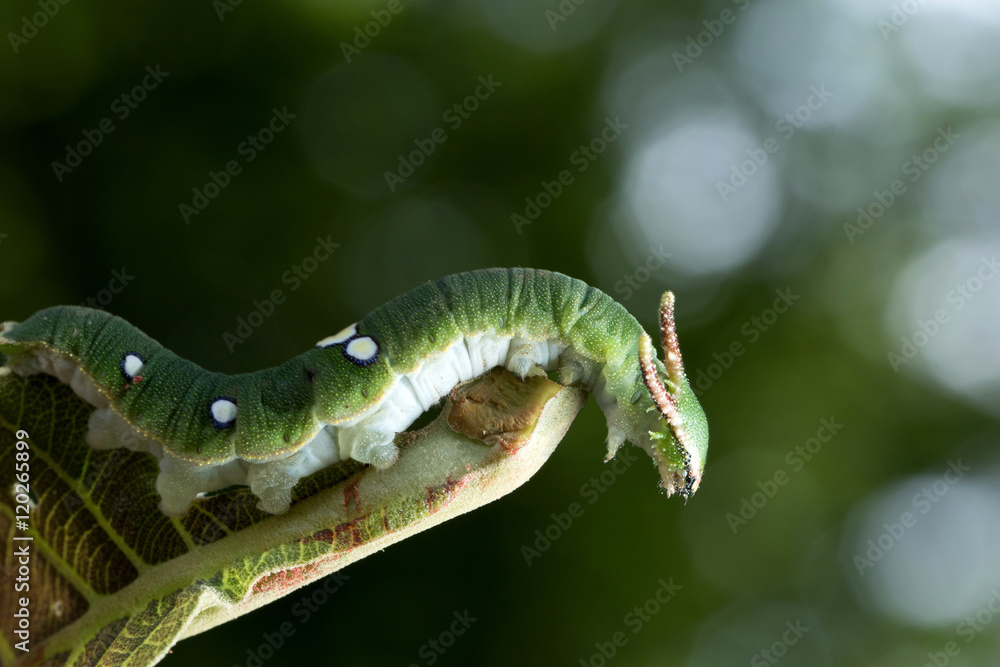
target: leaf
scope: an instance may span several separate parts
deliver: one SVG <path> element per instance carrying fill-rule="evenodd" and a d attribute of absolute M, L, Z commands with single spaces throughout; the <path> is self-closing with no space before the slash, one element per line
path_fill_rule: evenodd
<path fill-rule="evenodd" d="M 295 486 L 291 510 L 275 517 L 256 509 L 257 499 L 246 487 L 233 487 L 199 501 L 181 518 L 168 518 L 159 511 L 155 482 L 158 466 L 152 455 L 124 450 L 96 451 L 83 441 L 91 408 L 54 378 L 42 375 L 21 378 L 0 367 L 0 530 L 9 545 L 30 545 L 28 592 L 11 593 L 19 575 L 13 546 L 6 546 L 0 578 L 0 661 L 4 665 L 128 665 L 136 667 L 157 663 L 176 642 L 239 616 L 402 539 L 505 495 L 529 479 L 549 456 L 586 400 L 585 393 L 536 376 L 522 383 L 506 371 L 492 372 L 453 392 L 439 417 L 426 428 L 397 437 L 402 452 L 396 464 L 382 472 L 350 460 L 317 472 Z M 26 532 L 15 527 L 15 456 L 18 430 L 29 433 L 31 508 Z M 30 623 L 29 653 L 16 649 L 15 616 L 21 597 L 27 597 Z M 32 541 L 14 541 L 14 536 L 30 536 Z"/>

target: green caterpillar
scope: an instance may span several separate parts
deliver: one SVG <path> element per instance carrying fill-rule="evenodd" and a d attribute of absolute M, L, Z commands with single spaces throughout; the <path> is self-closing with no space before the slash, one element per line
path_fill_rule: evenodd
<path fill-rule="evenodd" d="M 123 447 L 151 453 L 159 459 L 157 486 L 164 513 L 181 516 L 200 495 L 236 484 L 249 485 L 267 513 L 286 512 L 294 484 L 311 473 L 347 457 L 382 468 L 392 465 L 399 453 L 392 439 L 460 383 L 503 365 L 522 378 L 531 372 L 558 370 L 562 384 L 577 383 L 592 392 L 608 420 L 607 461 L 627 439 L 646 450 L 657 465 L 665 491 L 688 496 L 698 489 L 707 452 L 708 434 L 705 416 L 684 375 L 673 319 L 673 294 L 665 293 L 660 308 L 665 364 L 656 359 L 649 336 L 624 307 L 596 288 L 562 274 L 532 269 L 488 269 L 454 275 L 416 287 L 282 365 L 252 373 L 232 375 L 210 372 L 176 355 L 122 319 L 99 310 L 64 305 L 41 310 L 21 323 L 6 322 L 0 330 L 0 348 L 14 372 L 24 375 L 40 372 L 55 375 L 96 408 L 90 417 L 86 439 L 95 448 Z"/>

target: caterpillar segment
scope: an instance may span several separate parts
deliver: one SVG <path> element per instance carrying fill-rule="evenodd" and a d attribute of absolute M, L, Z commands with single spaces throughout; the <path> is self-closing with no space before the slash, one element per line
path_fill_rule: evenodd
<path fill-rule="evenodd" d="M 249 485 L 263 510 L 277 515 L 289 509 L 292 488 L 302 477 L 349 457 L 381 469 L 391 466 L 399 455 L 393 438 L 460 384 L 501 365 L 522 378 L 534 373 L 558 371 L 561 383 L 579 385 L 591 392 L 608 420 L 607 461 L 627 441 L 643 448 L 653 459 L 667 494 L 692 495 L 700 483 L 709 441 L 705 416 L 685 377 L 673 318 L 674 294 L 666 292 L 659 308 L 664 361 L 657 359 L 650 337 L 623 307 L 601 291 L 562 274 L 532 269 L 488 269 L 449 276 L 420 286 L 383 305 L 284 364 L 252 373 L 232 375 L 210 372 L 176 355 L 124 320 L 99 310 L 61 305 L 39 311 L 21 323 L 7 322 L 0 330 L 0 347 L 13 371 L 22 375 L 45 373 L 57 377 L 95 408 L 89 419 L 86 441 L 98 450 L 121 447 L 150 453 L 160 461 L 157 488 L 165 514 L 180 516 L 202 495 L 232 485 Z"/>

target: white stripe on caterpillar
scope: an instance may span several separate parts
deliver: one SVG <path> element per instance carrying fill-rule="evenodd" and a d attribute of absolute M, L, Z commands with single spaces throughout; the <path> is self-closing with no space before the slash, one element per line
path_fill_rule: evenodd
<path fill-rule="evenodd" d="M 354 337 L 357 333 L 357 323 L 347 326 L 339 332 L 323 339 L 316 344 L 316 347 L 323 348 L 331 347 L 345 342 Z"/>
<path fill-rule="evenodd" d="M 23 375 L 38 372 L 54 375 L 71 386 L 80 397 L 97 408 L 89 417 L 86 441 L 96 449 L 126 448 L 152 454 L 158 458 L 161 472 L 156 482 L 164 513 L 183 515 L 193 499 L 232 485 L 248 485 L 260 499 L 259 508 L 272 514 L 287 511 L 291 501 L 291 490 L 300 479 L 348 457 L 381 468 L 391 465 L 399 453 L 393 442 L 397 433 L 405 431 L 421 414 L 439 403 L 457 385 L 500 365 L 523 377 L 535 366 L 547 371 L 557 369 L 564 355 L 579 375 L 593 376 L 593 362 L 573 353 L 566 354 L 566 346 L 554 341 L 499 335 L 492 329 L 457 341 L 440 353 L 423 361 L 414 372 L 398 376 L 386 395 L 368 411 L 349 422 L 323 425 L 303 447 L 286 457 L 263 462 L 246 462 L 237 458 L 214 466 L 185 461 L 165 451 L 162 443 L 145 436 L 115 412 L 96 384 L 70 360 L 47 350 L 37 351 L 31 361 L 15 369 Z M 357 337 L 355 324 L 319 343 L 326 346 L 362 341 L 352 350 L 360 361 L 377 353 L 377 343 L 369 337 Z M 231 427 L 239 411 L 234 399 L 219 396 L 209 407 L 211 418 L 218 428 Z M 136 378 L 145 362 L 137 355 L 127 354 L 122 363 L 122 371 Z M 351 343 L 344 351 L 351 355 Z"/>

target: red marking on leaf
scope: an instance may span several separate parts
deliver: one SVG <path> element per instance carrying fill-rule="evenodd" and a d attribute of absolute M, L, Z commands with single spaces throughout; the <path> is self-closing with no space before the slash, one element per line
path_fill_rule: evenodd
<path fill-rule="evenodd" d="M 371 519 L 370 515 L 364 515 L 351 521 L 339 524 L 331 528 L 321 530 L 306 538 L 302 538 L 299 542 L 305 544 L 316 541 L 322 541 L 338 549 L 350 549 L 366 543 L 374 537 L 368 529 L 366 524 Z"/>
<path fill-rule="evenodd" d="M 303 544 L 314 541 L 322 541 L 332 545 L 334 541 L 334 531 L 331 529 L 324 529 L 315 533 L 311 536 L 302 540 Z"/>
<path fill-rule="evenodd" d="M 254 584 L 252 591 L 254 595 L 270 592 L 297 588 L 314 579 L 318 571 L 318 565 L 311 563 L 270 574 L 263 577 Z"/>
<path fill-rule="evenodd" d="M 425 505 L 432 514 L 442 507 L 450 503 L 461 489 L 466 485 L 466 480 L 453 481 L 449 478 L 445 483 L 437 487 L 426 487 Z"/>
<path fill-rule="evenodd" d="M 361 531 L 361 526 L 369 517 L 366 515 L 352 521 L 340 524 L 334 528 L 336 542 L 336 546 L 346 549 L 352 548 L 363 545 L 369 540 L 370 536 L 365 536 L 366 531 Z"/>
<path fill-rule="evenodd" d="M 347 510 L 350 502 L 353 501 L 356 512 L 360 510 L 360 499 L 358 491 L 358 487 L 360 482 L 360 477 L 358 477 L 344 488 L 343 495 L 343 506 L 345 510 Z"/>

